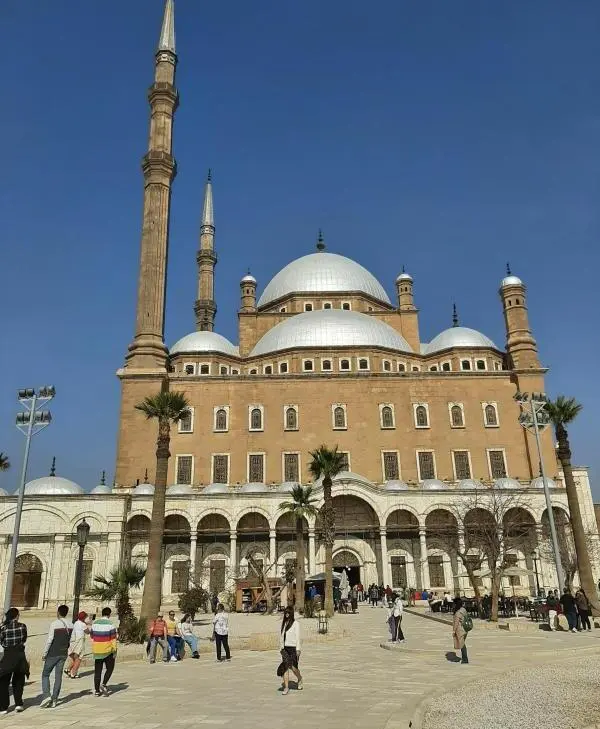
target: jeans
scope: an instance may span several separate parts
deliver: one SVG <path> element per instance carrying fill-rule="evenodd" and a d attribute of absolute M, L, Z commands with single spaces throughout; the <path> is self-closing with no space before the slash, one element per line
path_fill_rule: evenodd
<path fill-rule="evenodd" d="M 191 634 L 187 634 L 183 636 L 183 640 L 189 645 L 192 652 L 194 654 L 198 653 L 198 641 L 195 635 Z"/>
<path fill-rule="evenodd" d="M 42 693 L 44 698 L 48 697 L 51 693 L 50 686 L 50 675 L 53 669 L 55 673 L 54 680 L 54 686 L 52 692 L 52 699 L 57 700 L 60 693 L 62 681 L 62 673 L 66 660 L 66 656 L 53 656 L 45 659 L 41 677 Z"/>
<path fill-rule="evenodd" d="M 569 630 L 576 629 L 577 625 L 577 613 L 575 612 L 569 612 L 565 613 L 568 624 L 568 628 Z"/>
<path fill-rule="evenodd" d="M 468 663 L 468 657 L 466 643 L 461 649 L 461 662 L 464 663 Z"/>
<path fill-rule="evenodd" d="M 216 652 L 217 656 L 217 660 L 221 660 L 221 647 L 225 648 L 225 655 L 226 659 L 230 660 L 230 651 L 228 643 L 228 635 L 221 635 L 215 632 Z"/>
<path fill-rule="evenodd" d="M 397 616 L 393 616 L 393 622 L 394 620 L 393 628 L 394 632 L 392 638 L 393 641 L 395 642 L 399 640 L 404 640 L 404 636 L 401 625 L 402 621 L 402 615 Z"/>
<path fill-rule="evenodd" d="M 168 661 L 168 652 L 167 643 L 165 639 L 161 637 L 152 637 L 150 641 L 150 650 L 149 655 L 151 663 L 155 662 L 156 658 L 156 653 L 157 645 L 161 645 L 163 656 L 163 660 L 164 662 Z"/>
<path fill-rule="evenodd" d="M 115 655 L 112 654 L 103 659 L 96 659 L 94 669 L 94 684 L 95 690 L 98 694 L 101 685 L 106 685 L 113 673 L 115 662 Z M 101 680 L 103 664 L 105 667 L 104 679 Z"/>
<path fill-rule="evenodd" d="M 23 692 L 25 681 L 25 674 L 16 672 L 4 674 L 0 678 L 0 711 L 7 711 L 9 707 L 9 688 L 12 678 L 13 699 L 14 697 L 15 706 L 23 706 Z"/>
<path fill-rule="evenodd" d="M 175 635 L 170 635 L 172 636 L 167 636 L 167 639 L 169 648 L 169 652 L 171 657 L 179 658 L 179 651 L 180 641 L 179 637 Z"/>
<path fill-rule="evenodd" d="M 579 626 L 581 630 L 587 629 L 591 631 L 591 625 L 589 617 L 589 611 L 584 610 L 580 609 L 579 612 L 579 618 L 581 625 Z"/>

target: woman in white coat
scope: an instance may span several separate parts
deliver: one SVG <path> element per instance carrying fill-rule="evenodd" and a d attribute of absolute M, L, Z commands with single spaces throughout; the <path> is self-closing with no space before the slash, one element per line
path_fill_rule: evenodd
<path fill-rule="evenodd" d="M 293 672 L 297 680 L 297 690 L 303 690 L 302 677 L 298 666 L 301 649 L 301 643 L 300 624 L 294 619 L 294 611 L 292 607 L 287 607 L 284 612 L 280 633 L 280 647 L 283 661 L 285 665 L 285 670 L 283 676 L 283 689 L 282 694 L 286 696 L 289 692 L 289 670 Z"/>
<path fill-rule="evenodd" d="M 390 610 L 390 618 L 392 634 L 392 642 L 405 642 L 405 640 L 401 625 L 403 614 L 403 604 L 402 599 L 398 596 L 395 600 Z"/>

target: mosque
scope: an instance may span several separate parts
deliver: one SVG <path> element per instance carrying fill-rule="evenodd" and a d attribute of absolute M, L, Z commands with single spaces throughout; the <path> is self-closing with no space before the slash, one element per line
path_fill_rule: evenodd
<path fill-rule="evenodd" d="M 187 394 L 190 411 L 172 432 L 166 510 L 163 590 L 165 602 L 174 601 L 192 577 L 220 591 L 245 570 L 251 553 L 276 577 L 295 559 L 294 523 L 278 509 L 294 483 L 309 483 L 309 452 L 320 445 L 337 446 L 345 457 L 345 470 L 334 479 L 337 539 L 334 549 L 334 566 L 348 567 L 352 580 L 410 587 L 470 591 L 454 555 L 448 552 L 439 533 L 455 520 L 454 506 L 490 489 L 518 495 L 524 519 L 542 541 L 546 506 L 535 438 L 520 426 L 515 392 L 544 392 L 545 366 L 540 363 L 528 316 L 526 285 L 509 271 L 498 287 L 507 340 L 500 346 L 483 333 L 459 324 L 456 309 L 450 327 L 425 341 L 420 337 L 418 283 L 403 269 L 395 280 L 395 299 L 362 264 L 329 250 L 320 233 L 313 252 L 291 261 L 263 287 L 249 272 L 240 281 L 237 344 L 215 331 L 214 281 L 217 255 L 212 179 L 206 182 L 197 256 L 198 286 L 194 306 L 196 330 L 168 345 L 164 335 L 171 187 L 177 168 L 172 152 L 173 120 L 178 104 L 173 0 L 166 1 L 151 90 L 149 149 L 143 159 L 144 201 L 135 334 L 118 375 L 122 387 L 115 481 L 88 490 L 52 472 L 27 484 L 12 603 L 20 607 L 47 608 L 72 596 L 77 554 L 76 527 L 83 517 L 92 526 L 84 557 L 83 587 L 124 560 L 145 560 L 153 491 L 157 427 L 133 407 L 164 387 Z M 520 592 L 557 585 L 554 569 L 541 552 L 515 549 L 514 563 L 535 572 L 535 577 L 515 578 Z M 568 513 L 565 490 L 550 430 L 542 433 L 542 453 L 554 508 Z M 6 574 L 15 517 L 16 494 L 0 494 L 0 574 Z M 593 539 L 599 540 L 587 469 L 575 468 L 583 519 Z M 317 523 L 309 521 L 306 531 L 306 569 L 311 575 L 323 570 L 324 552 Z"/>

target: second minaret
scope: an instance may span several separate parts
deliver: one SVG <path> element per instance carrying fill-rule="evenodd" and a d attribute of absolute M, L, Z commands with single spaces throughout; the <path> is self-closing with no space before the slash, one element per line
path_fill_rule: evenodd
<path fill-rule="evenodd" d="M 206 184 L 200 232 L 200 246 L 197 254 L 198 276 L 198 291 L 194 309 L 196 320 L 196 330 L 201 331 L 213 331 L 215 316 L 217 310 L 214 293 L 214 271 L 217 259 L 214 249 L 215 228 L 214 223 L 211 171 L 209 170 Z"/>

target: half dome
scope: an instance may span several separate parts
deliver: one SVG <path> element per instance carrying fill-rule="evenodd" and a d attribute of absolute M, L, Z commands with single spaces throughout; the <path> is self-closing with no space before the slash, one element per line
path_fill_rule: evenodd
<path fill-rule="evenodd" d="M 398 480 L 390 480 L 385 483 L 384 490 L 389 491 L 401 491 L 408 490 L 409 486 L 404 481 Z"/>
<path fill-rule="evenodd" d="M 375 347 L 410 353 L 411 348 L 403 337 L 387 324 L 373 317 L 362 313 L 337 309 L 329 309 L 302 313 L 291 317 L 281 322 L 265 333 L 255 346 L 250 356 L 258 356 L 287 349 L 308 348 L 351 347 Z"/>
<path fill-rule="evenodd" d="M 213 494 L 228 493 L 229 489 L 228 485 L 223 483 L 211 483 L 203 489 L 202 493 L 207 494 Z"/>
<path fill-rule="evenodd" d="M 105 484 L 99 484 L 91 490 L 90 494 L 111 494 L 113 489 L 109 486 Z"/>
<path fill-rule="evenodd" d="M 225 354 L 239 358 L 239 349 L 227 339 L 221 335 L 215 332 L 205 331 L 197 331 L 189 334 L 180 339 L 171 347 L 170 352 L 171 355 L 186 353 L 205 352 L 215 352 Z"/>
<path fill-rule="evenodd" d="M 434 490 L 447 489 L 449 488 L 448 484 L 447 484 L 442 481 L 438 479 L 427 479 L 422 482 L 422 488 L 425 490 Z"/>
<path fill-rule="evenodd" d="M 264 290 L 258 302 L 258 307 L 262 307 L 287 295 L 294 293 L 343 293 L 360 292 L 391 306 L 389 298 L 382 285 L 369 271 L 355 261 L 337 254 L 326 252 L 316 252 L 292 261 L 274 276 Z"/>
<path fill-rule="evenodd" d="M 166 496 L 184 495 L 188 495 L 194 493 L 194 489 L 190 485 L 184 484 L 176 484 L 169 486 L 166 490 Z"/>
<path fill-rule="evenodd" d="M 254 482 L 250 482 L 242 485 L 240 490 L 245 493 L 257 493 L 266 492 L 269 490 L 266 484 L 262 483 Z"/>
<path fill-rule="evenodd" d="M 284 482 L 278 487 L 278 491 L 281 492 L 287 493 L 291 493 L 294 487 L 298 486 L 300 484 L 297 482 Z"/>
<path fill-rule="evenodd" d="M 544 488 L 543 478 L 540 475 L 531 481 L 531 487 L 538 488 Z M 546 483 L 549 488 L 557 488 L 557 483 L 552 479 L 546 476 Z"/>
<path fill-rule="evenodd" d="M 28 482 L 25 487 L 25 495 L 30 496 L 54 496 L 79 495 L 84 493 L 83 489 L 77 484 L 65 478 L 54 476 L 46 476 Z"/>
<path fill-rule="evenodd" d="M 506 477 L 494 480 L 494 488 L 501 489 L 518 489 L 523 488 L 521 484 L 518 480 L 511 478 Z"/>
<path fill-rule="evenodd" d="M 483 484 L 479 481 L 475 479 L 463 479 L 458 482 L 458 489 L 473 489 L 484 488 Z"/>
<path fill-rule="evenodd" d="M 132 493 L 133 496 L 150 496 L 154 494 L 155 488 L 153 484 L 145 483 L 138 484 L 133 490 Z"/>
<path fill-rule="evenodd" d="M 431 340 L 422 350 L 422 354 L 429 354 L 451 348 L 461 347 L 466 348 L 476 348 L 481 347 L 498 349 L 492 340 L 480 332 L 470 328 L 457 326 L 446 329 Z"/>

